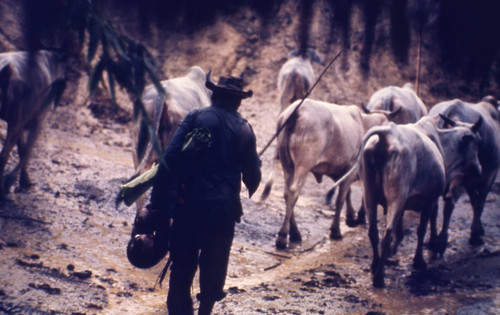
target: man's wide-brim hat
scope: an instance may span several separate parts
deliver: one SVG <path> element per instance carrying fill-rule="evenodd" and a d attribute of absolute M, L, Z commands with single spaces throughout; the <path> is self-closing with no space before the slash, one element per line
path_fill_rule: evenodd
<path fill-rule="evenodd" d="M 243 84 L 244 86 L 243 78 L 243 74 L 239 77 L 235 77 L 227 75 L 228 76 L 221 76 L 218 81 L 217 85 L 212 82 L 210 78 L 211 72 L 210 70 L 206 76 L 206 82 L 205 84 L 207 88 L 214 92 L 224 93 L 241 97 L 242 99 L 247 98 L 252 96 L 253 92 L 252 90 L 247 91 L 243 91 Z"/>

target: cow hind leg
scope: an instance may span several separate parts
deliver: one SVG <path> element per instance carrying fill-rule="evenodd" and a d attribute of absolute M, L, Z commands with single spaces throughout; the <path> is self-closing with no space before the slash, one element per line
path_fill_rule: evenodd
<path fill-rule="evenodd" d="M 384 237 L 382 241 L 381 248 L 381 255 L 373 277 L 373 287 L 385 287 L 384 277 L 385 278 L 384 270 L 384 266 L 391 252 L 391 246 L 393 238 L 394 230 L 395 228 L 398 229 L 398 225 L 400 225 L 404 212 L 404 204 L 401 203 L 401 200 L 395 200 L 388 208 L 387 224 Z"/>
<path fill-rule="evenodd" d="M 19 158 L 19 163 L 13 171 L 6 176 L 6 187 L 9 188 L 13 185 L 16 179 L 19 170 L 19 186 L 21 190 L 27 189 L 33 185 L 29 177 L 28 173 L 26 169 L 26 165 L 28 156 L 28 149 L 27 144 L 21 136 L 17 143 L 18 152 Z"/>
<path fill-rule="evenodd" d="M 445 202 L 443 212 L 443 222 L 441 231 L 435 242 L 433 240 L 433 236 L 435 233 L 433 225 L 436 225 L 432 221 L 435 221 L 435 216 L 437 216 L 437 205 L 435 211 L 432 211 L 436 213 L 432 215 L 431 219 L 431 236 L 430 247 L 433 252 L 435 256 L 442 257 L 446 249 L 448 241 L 448 231 L 452 213 L 454 209 L 455 204 L 452 198 L 448 197 L 449 198 L 445 198 Z"/>
<path fill-rule="evenodd" d="M 358 210 L 356 222 L 357 225 L 362 225 L 366 224 L 366 213 L 364 204 L 362 201 L 360 209 Z"/>
<path fill-rule="evenodd" d="M 368 231 L 370 242 L 372 247 L 373 255 L 371 270 L 372 274 L 374 274 L 378 266 L 380 260 L 378 247 L 379 241 L 379 237 L 377 223 L 377 211 L 376 204 L 372 204 L 372 203 L 368 201 L 367 206 L 369 217 L 369 227 Z"/>
<path fill-rule="evenodd" d="M 17 140 L 20 135 L 22 131 L 17 125 L 13 124 L 8 124 L 6 140 L 5 139 L 4 145 L 0 154 L 0 201 L 4 201 L 8 192 L 9 192 L 9 188 L 6 184 L 5 169 L 8 159 L 9 155 L 17 141 Z"/>
<path fill-rule="evenodd" d="M 391 249 L 389 253 L 389 257 L 390 257 L 394 256 L 397 252 L 397 250 L 404 237 L 404 216 L 401 216 L 401 217 L 395 225 L 394 234 L 394 238 Z"/>
<path fill-rule="evenodd" d="M 285 249 L 287 245 L 287 240 L 289 232 L 290 234 L 291 229 L 293 214 L 293 209 L 297 200 L 297 194 L 293 191 L 287 190 L 284 197 L 286 206 L 286 211 L 285 216 L 282 227 L 278 233 L 275 244 L 278 249 Z M 295 229 L 294 234 L 294 238 L 300 237 L 300 233 L 294 219 L 293 220 L 296 226 L 292 229 Z"/>
<path fill-rule="evenodd" d="M 333 221 L 330 230 L 331 230 L 330 234 L 330 238 L 335 240 L 339 240 L 343 238 L 342 237 L 340 230 L 340 216 L 342 208 L 346 198 L 350 191 L 350 187 L 344 183 L 340 184 L 335 204 L 335 213 Z"/>
<path fill-rule="evenodd" d="M 296 242 L 300 242 L 302 239 L 295 220 L 294 213 L 294 208 L 298 198 L 301 189 L 305 182 L 307 171 L 302 169 L 293 170 L 293 174 L 285 171 L 285 191 L 284 195 L 286 207 L 285 219 L 276 239 L 276 246 L 278 249 L 282 249 L 286 248 L 288 235 L 290 232 L 290 240 Z"/>
<path fill-rule="evenodd" d="M 418 237 L 416 252 L 413 261 L 413 268 L 421 270 L 426 269 L 427 265 L 424 258 L 423 253 L 423 248 L 424 238 L 427 226 L 429 220 L 430 214 L 428 210 L 424 208 L 421 211 L 420 221 L 417 230 L 417 239 Z M 433 209 L 437 204 L 435 205 L 431 205 L 431 209 Z"/>
<path fill-rule="evenodd" d="M 40 130 L 40 123 L 38 120 L 34 120 L 29 123 L 29 130 L 25 133 L 27 133 L 26 139 L 24 139 L 24 134 L 21 134 L 17 142 L 19 161 L 18 165 L 14 171 L 10 174 L 8 176 L 13 183 L 19 170 L 19 187 L 21 190 L 25 190 L 31 187 L 32 183 L 29 177 L 27 170 L 27 166 L 31 156 L 32 149 L 38 137 Z"/>
<path fill-rule="evenodd" d="M 289 234 L 290 242 L 295 243 L 300 243 L 302 242 L 302 238 L 296 222 L 294 213 L 293 213 L 290 219 L 290 230 Z"/>
<path fill-rule="evenodd" d="M 468 189 L 469 196 L 473 209 L 473 219 L 471 227 L 471 233 L 469 243 L 474 246 L 479 246 L 485 243 L 482 238 L 485 232 L 481 222 L 481 218 L 485 203 L 487 195 L 496 176 L 491 176 L 489 180 L 482 184 L 477 187 L 475 192 L 473 189 Z"/>
<path fill-rule="evenodd" d="M 39 134 L 38 122 L 36 127 L 29 131 L 27 141 L 20 146 L 23 148 L 19 150 L 20 166 L 20 170 L 19 185 L 21 189 L 26 189 L 32 186 L 32 183 L 28 174 L 27 170 L 27 166 L 31 156 L 32 149 Z M 18 141 L 18 150 L 19 148 L 19 142 L 22 141 Z"/>
<path fill-rule="evenodd" d="M 381 254 L 379 259 L 374 269 L 373 276 L 373 287 L 381 288 L 385 286 L 385 264 L 386 260 L 389 255 L 390 251 L 390 246 L 392 239 L 392 231 L 390 228 L 386 230 L 385 235 L 382 241 L 381 248 Z"/>
<path fill-rule="evenodd" d="M 352 205 L 351 196 L 351 190 L 349 187 L 346 197 L 346 222 L 347 226 L 352 227 L 356 227 L 358 226 L 358 222 L 356 218 L 355 217 L 355 213 L 354 209 Z"/>

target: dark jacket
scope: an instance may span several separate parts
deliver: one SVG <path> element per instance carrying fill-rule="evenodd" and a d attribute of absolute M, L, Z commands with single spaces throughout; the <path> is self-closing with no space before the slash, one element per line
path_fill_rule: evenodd
<path fill-rule="evenodd" d="M 155 196 L 159 193 L 163 198 L 167 195 L 166 191 L 171 191 L 183 187 L 181 192 L 176 191 L 187 203 L 192 202 L 198 204 L 211 201 L 226 201 L 236 206 L 235 211 L 240 212 L 237 216 L 241 215 L 240 191 L 242 179 L 251 196 L 256 191 L 261 179 L 260 160 L 256 151 L 256 139 L 250 124 L 235 111 L 226 109 L 216 103 L 211 106 L 190 112 L 181 123 L 164 153 L 163 158 L 168 167 L 160 167 L 158 175 L 157 183 L 153 189 L 152 201 L 154 205 Z M 211 145 L 195 156 L 187 156 L 181 151 L 189 132 L 196 128 L 206 128 L 210 132 L 212 141 Z M 169 202 L 163 200 L 162 203 Z"/>

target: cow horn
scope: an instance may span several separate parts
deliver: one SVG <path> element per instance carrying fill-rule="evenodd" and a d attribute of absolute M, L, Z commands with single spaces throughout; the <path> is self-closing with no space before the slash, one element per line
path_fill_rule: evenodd
<path fill-rule="evenodd" d="M 245 71 L 241 72 L 240 77 L 242 80 L 244 77 L 244 72 Z"/>
<path fill-rule="evenodd" d="M 456 122 L 450 118 L 442 114 L 439 114 L 440 118 L 444 120 L 445 122 L 446 123 L 452 126 L 453 128 L 456 124 Z"/>
<path fill-rule="evenodd" d="M 402 108 L 400 105 L 398 108 L 393 111 L 388 114 L 390 115 L 388 115 L 390 119 L 391 119 L 398 115 L 400 112 Z"/>
<path fill-rule="evenodd" d="M 363 110 L 366 114 L 370 114 L 371 112 L 365 105 L 363 101 L 361 104 L 361 106 Z"/>
<path fill-rule="evenodd" d="M 211 81 L 210 77 L 211 73 L 211 70 L 209 70 L 206 76 L 206 81 L 205 85 L 208 89 L 213 90 L 215 88 L 215 84 Z"/>
<path fill-rule="evenodd" d="M 479 116 L 478 120 L 477 121 L 471 128 L 471 129 L 474 133 L 478 133 L 477 132 L 481 126 L 483 122 L 482 116 Z"/>

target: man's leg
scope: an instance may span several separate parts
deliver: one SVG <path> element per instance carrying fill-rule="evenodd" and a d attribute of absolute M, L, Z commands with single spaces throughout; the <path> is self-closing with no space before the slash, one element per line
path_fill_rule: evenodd
<path fill-rule="evenodd" d="M 226 296 L 223 290 L 227 273 L 230 251 L 234 234 L 234 220 L 226 218 L 221 218 L 220 221 L 214 224 L 215 229 L 207 235 L 212 234 L 211 236 L 206 238 L 206 242 L 203 243 L 200 256 L 200 293 L 199 298 L 200 302 L 199 315 L 206 315 L 210 314 L 215 303 Z"/>
<path fill-rule="evenodd" d="M 169 289 L 167 300 L 167 307 L 170 315 L 185 314 L 193 314 L 193 308 L 191 296 L 191 287 L 198 265 L 198 248 L 194 237 L 180 224 L 176 226 L 174 221 L 172 245 L 170 256 L 172 260 L 172 264 L 170 272 Z"/>

